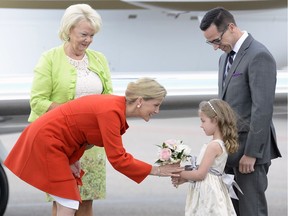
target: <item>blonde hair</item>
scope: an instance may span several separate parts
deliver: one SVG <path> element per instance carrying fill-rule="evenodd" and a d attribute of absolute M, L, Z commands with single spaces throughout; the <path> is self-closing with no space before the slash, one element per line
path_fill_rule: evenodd
<path fill-rule="evenodd" d="M 60 23 L 59 36 L 59 38 L 63 41 L 68 41 L 69 39 L 70 30 L 76 26 L 79 22 L 83 20 L 87 20 L 91 25 L 95 32 L 95 34 L 99 31 L 102 25 L 102 21 L 101 17 L 92 7 L 87 4 L 76 4 L 69 6 L 65 11 Z"/>
<path fill-rule="evenodd" d="M 238 140 L 237 119 L 237 115 L 229 105 L 228 103 L 222 100 L 218 99 L 213 99 L 209 101 L 202 101 L 199 105 L 199 111 L 203 112 L 208 118 L 213 119 L 217 119 L 219 129 L 223 137 L 223 141 L 227 150 L 228 153 L 235 153 L 238 149 L 239 145 Z"/>
<path fill-rule="evenodd" d="M 142 97 L 145 101 L 155 99 L 162 99 L 166 96 L 167 92 L 165 88 L 155 80 L 151 78 L 147 78 L 143 77 L 145 78 L 140 78 L 134 82 L 132 82 L 128 83 L 127 88 L 125 93 L 126 99 L 128 103 L 132 103 L 136 101 L 139 97 Z"/>

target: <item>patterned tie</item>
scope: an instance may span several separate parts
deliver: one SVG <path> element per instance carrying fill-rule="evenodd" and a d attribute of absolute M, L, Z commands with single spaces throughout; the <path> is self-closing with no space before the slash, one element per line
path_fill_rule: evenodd
<path fill-rule="evenodd" d="M 227 77 L 229 70 L 230 69 L 233 62 L 233 57 L 235 53 L 233 50 L 228 54 L 228 59 L 226 69 L 224 73 L 223 80 L 223 88 L 225 85 L 225 78 Z"/>

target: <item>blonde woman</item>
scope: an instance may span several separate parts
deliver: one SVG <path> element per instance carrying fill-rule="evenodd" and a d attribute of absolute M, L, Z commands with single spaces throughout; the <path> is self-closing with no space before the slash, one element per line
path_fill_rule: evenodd
<path fill-rule="evenodd" d="M 51 195 L 55 199 L 57 206 L 57 216 L 73 216 L 78 208 L 81 199 L 78 187 L 81 182 L 82 171 L 78 161 L 81 157 L 84 151 L 92 146 L 97 146 L 101 147 L 105 150 L 108 160 L 115 169 L 128 177 L 138 183 L 142 182 L 148 175 L 167 176 L 177 176 L 182 169 L 177 165 L 153 166 L 135 158 L 125 150 L 122 141 L 122 136 L 129 127 L 125 118 L 134 117 L 142 119 L 148 122 L 153 115 L 159 113 L 159 109 L 166 95 L 166 89 L 154 80 L 147 78 L 143 78 L 133 82 L 129 83 L 126 92 L 126 96 L 104 95 L 92 95 L 86 96 L 70 101 L 48 112 L 29 125 L 23 132 L 14 146 L 4 163 L 11 171 L 21 179 L 31 185 Z"/>
<path fill-rule="evenodd" d="M 31 93 L 31 113 L 28 121 L 32 122 L 45 113 L 69 101 L 82 96 L 92 94 L 108 94 L 112 93 L 112 88 L 110 72 L 106 58 L 102 53 L 92 50 L 88 48 L 93 41 L 93 37 L 100 30 L 102 23 L 100 15 L 87 4 L 76 4 L 67 8 L 62 18 L 60 26 L 59 36 L 63 43 L 59 46 L 51 49 L 43 53 L 34 70 L 34 78 Z M 76 215 L 79 216 L 92 216 L 93 212 L 92 203 L 94 199 L 101 199 L 105 198 L 106 190 L 106 160 L 103 148 L 93 147 L 82 156 L 81 161 L 81 167 L 87 172 L 83 178 L 83 185 L 80 189 L 82 201 Z M 56 216 L 56 203 L 53 202 L 53 211 L 52 215 Z M 48 195 L 48 202 L 54 200 Z"/>

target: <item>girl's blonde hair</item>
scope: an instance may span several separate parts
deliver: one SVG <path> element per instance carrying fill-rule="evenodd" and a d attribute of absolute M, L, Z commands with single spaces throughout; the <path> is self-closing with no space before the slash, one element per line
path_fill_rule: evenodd
<path fill-rule="evenodd" d="M 223 137 L 223 141 L 227 150 L 228 153 L 235 153 L 238 149 L 239 145 L 238 140 L 237 119 L 237 115 L 229 105 L 228 103 L 222 100 L 218 99 L 213 99 L 209 101 L 202 101 L 199 105 L 199 111 L 203 112 L 208 118 L 213 119 L 217 119 L 218 125 L 218 126 Z"/>
<path fill-rule="evenodd" d="M 151 78 L 147 78 L 143 77 L 145 78 L 140 78 L 134 82 L 130 82 L 128 85 L 125 93 L 126 99 L 128 103 L 132 103 L 136 101 L 139 97 L 141 97 L 145 100 L 160 99 L 160 100 L 164 98 L 166 96 L 167 92 L 165 88 L 155 80 Z"/>
<path fill-rule="evenodd" d="M 83 20 L 87 20 L 91 25 L 93 29 L 95 34 L 99 31 L 102 25 L 102 21 L 101 17 L 92 7 L 87 4 L 76 4 L 69 6 L 65 11 L 60 23 L 59 36 L 59 38 L 63 41 L 69 41 L 69 38 L 70 30 L 76 26 L 79 22 Z"/>

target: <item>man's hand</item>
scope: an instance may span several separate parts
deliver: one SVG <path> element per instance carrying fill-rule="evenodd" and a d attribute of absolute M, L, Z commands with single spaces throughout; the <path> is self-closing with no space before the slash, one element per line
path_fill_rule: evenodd
<path fill-rule="evenodd" d="M 244 155 L 243 155 L 239 162 L 239 172 L 243 174 L 248 174 L 252 172 L 254 172 L 254 165 L 256 161 L 256 158 L 251 157 Z"/>

